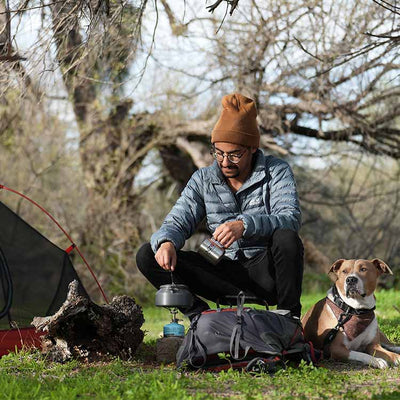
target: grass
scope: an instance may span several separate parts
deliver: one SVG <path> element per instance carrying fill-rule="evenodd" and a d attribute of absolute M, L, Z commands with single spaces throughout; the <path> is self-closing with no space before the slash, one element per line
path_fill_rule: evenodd
<path fill-rule="evenodd" d="M 227 398 L 248 400 L 257 399 L 400 399 L 400 372 L 398 368 L 379 370 L 361 366 L 328 361 L 318 368 L 307 365 L 280 371 L 272 377 L 268 375 L 253 376 L 235 371 L 229 371 L 217 374 L 207 373 L 183 373 L 176 371 L 174 365 L 158 365 L 154 360 L 156 338 L 161 335 L 163 325 L 169 322 L 168 310 L 146 307 L 144 313 L 146 320 L 144 327 L 147 332 L 144 344 L 133 360 L 128 362 L 116 359 L 90 364 L 82 364 L 75 361 L 64 364 L 51 363 L 42 358 L 38 352 L 13 354 L 0 358 L 0 399 L 169 399 L 222 399 Z M 377 314 L 381 326 L 390 339 L 400 342 L 400 314 L 393 306 L 400 306 L 398 292 L 392 290 L 377 292 L 378 305 Z M 302 296 L 303 309 L 306 310 L 324 294 Z"/>

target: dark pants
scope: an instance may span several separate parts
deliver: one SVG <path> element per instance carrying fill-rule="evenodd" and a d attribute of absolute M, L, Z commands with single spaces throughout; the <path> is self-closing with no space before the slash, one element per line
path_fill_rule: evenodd
<path fill-rule="evenodd" d="M 204 298 L 215 302 L 219 300 L 222 304 L 226 304 L 226 296 L 236 296 L 241 290 L 247 294 L 266 301 L 270 305 L 276 305 L 280 309 L 290 310 L 294 316 L 300 316 L 301 308 L 300 300 L 303 271 L 303 258 L 304 250 L 301 240 L 296 232 L 284 229 L 275 231 L 270 240 L 266 251 L 252 258 L 241 261 L 234 261 L 224 258 L 215 267 L 194 251 L 177 251 L 177 264 L 173 274 L 175 283 L 185 283 L 193 293 Z M 138 252 L 136 259 L 138 268 L 143 274 L 157 289 L 162 285 L 171 283 L 171 274 L 160 267 L 156 261 L 150 243 L 145 243 Z M 189 316 L 209 308 L 206 302 L 195 296 L 194 304 L 190 309 L 182 311 Z"/>

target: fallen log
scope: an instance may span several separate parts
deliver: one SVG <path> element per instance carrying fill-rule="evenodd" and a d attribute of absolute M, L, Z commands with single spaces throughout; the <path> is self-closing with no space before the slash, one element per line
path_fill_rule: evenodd
<path fill-rule="evenodd" d="M 144 321 L 142 309 L 131 297 L 124 295 L 114 297 L 110 304 L 100 306 L 94 303 L 87 297 L 78 293 L 79 284 L 76 280 L 70 283 L 66 301 L 54 315 L 45 317 L 35 317 L 32 322 L 36 329 L 43 332 L 42 341 L 42 353 L 49 359 L 53 361 L 64 362 L 73 358 L 85 361 L 92 361 L 107 355 L 117 356 L 123 359 L 128 359 L 132 357 L 143 340 L 144 332 L 140 329 Z"/>

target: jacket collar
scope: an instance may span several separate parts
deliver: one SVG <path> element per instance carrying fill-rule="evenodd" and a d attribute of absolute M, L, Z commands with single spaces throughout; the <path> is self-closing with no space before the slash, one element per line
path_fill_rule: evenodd
<path fill-rule="evenodd" d="M 263 153 L 260 149 L 256 149 L 258 150 L 254 154 L 254 165 L 251 173 L 248 179 L 244 182 L 243 186 L 238 190 L 240 191 L 248 187 L 261 180 L 265 177 L 266 173 L 265 168 L 266 170 L 265 163 L 265 157 Z M 225 178 L 220 169 L 218 164 L 215 159 L 210 168 L 211 176 L 210 176 L 212 183 L 221 184 L 225 182 Z"/>

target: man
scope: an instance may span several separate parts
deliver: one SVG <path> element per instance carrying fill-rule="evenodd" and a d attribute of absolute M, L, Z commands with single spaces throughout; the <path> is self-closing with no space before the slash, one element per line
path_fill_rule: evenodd
<path fill-rule="evenodd" d="M 215 159 L 213 164 L 194 173 L 174 206 L 165 219 L 160 229 L 151 236 L 151 244 L 145 244 L 137 253 L 137 264 L 139 269 L 156 288 L 171 282 L 171 271 L 174 277 L 174 282 L 186 284 L 194 294 L 194 305 L 189 309 L 182 311 L 190 318 L 209 307 L 200 297 L 226 304 L 226 296 L 237 295 L 241 290 L 281 309 L 290 310 L 293 316 L 299 317 L 301 310 L 300 300 L 303 268 L 303 247 L 297 232 L 300 227 L 301 216 L 295 183 L 291 169 L 287 163 L 272 156 L 265 156 L 259 148 L 260 134 L 256 120 L 257 112 L 253 100 L 236 93 L 222 99 L 223 110 L 212 132 L 212 153 Z M 203 218 L 206 218 L 208 228 L 213 236 L 226 249 L 224 257 L 215 267 L 197 253 L 180 250 L 188 238 L 192 235 Z"/>

